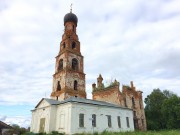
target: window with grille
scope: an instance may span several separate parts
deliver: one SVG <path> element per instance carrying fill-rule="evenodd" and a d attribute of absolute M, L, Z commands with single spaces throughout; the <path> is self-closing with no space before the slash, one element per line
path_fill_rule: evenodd
<path fill-rule="evenodd" d="M 120 129 L 121 127 L 121 120 L 120 116 L 117 116 L 118 126 Z"/>
<path fill-rule="evenodd" d="M 82 114 L 79 114 L 79 127 L 84 127 L 84 114 L 80 113 Z"/>
<path fill-rule="evenodd" d="M 96 115 L 94 113 L 92 116 L 92 126 L 95 127 L 96 127 Z"/>
<path fill-rule="evenodd" d="M 107 115 L 108 125 L 108 127 L 112 127 L 111 119 L 111 115 Z"/>
<path fill-rule="evenodd" d="M 129 122 L 129 117 L 126 117 L 126 121 L 128 129 L 130 127 Z"/>

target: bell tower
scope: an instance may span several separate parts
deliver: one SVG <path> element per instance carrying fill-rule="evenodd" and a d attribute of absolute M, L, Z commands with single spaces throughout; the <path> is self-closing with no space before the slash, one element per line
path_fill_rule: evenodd
<path fill-rule="evenodd" d="M 74 96 L 80 97 L 82 98 L 86 98 L 85 83 L 85 79 L 83 57 L 81 54 L 80 48 L 80 44 L 76 30 L 78 19 L 76 15 L 72 13 L 72 9 L 69 14 L 68 12 L 64 17 L 64 33 L 62 36 L 62 40 L 60 43 L 60 50 L 58 55 L 56 56 L 55 73 L 53 76 L 53 86 L 51 96 L 52 99 L 60 100 L 60 101 L 64 100 L 69 97 Z"/>

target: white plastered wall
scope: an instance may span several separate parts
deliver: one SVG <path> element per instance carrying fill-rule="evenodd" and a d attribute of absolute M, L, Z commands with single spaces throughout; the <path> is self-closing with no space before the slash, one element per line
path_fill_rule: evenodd
<path fill-rule="evenodd" d="M 63 133 L 70 134 L 86 132 L 87 133 L 98 132 L 102 132 L 105 130 L 114 132 L 125 131 L 134 131 L 133 114 L 132 110 L 127 109 L 110 107 L 104 106 L 76 103 L 68 103 L 57 105 L 49 105 L 46 101 L 42 101 L 40 105 L 32 112 L 32 120 L 31 131 L 35 133 L 39 133 L 39 128 L 40 120 L 41 118 L 45 118 L 45 128 L 44 132 L 49 133 L 53 131 L 57 131 Z M 79 127 L 79 116 L 80 112 L 84 114 L 84 127 L 82 128 Z M 92 120 L 89 119 L 92 118 L 92 114 L 96 114 L 96 127 L 92 128 Z M 110 129 L 108 126 L 107 115 L 111 115 L 111 120 L 112 126 Z M 118 127 L 117 116 L 121 116 L 121 128 Z M 130 127 L 128 129 L 126 121 L 126 117 L 129 117 L 129 123 Z"/>
<path fill-rule="evenodd" d="M 39 131 L 40 124 L 40 120 L 41 118 L 45 118 L 45 123 L 44 132 L 49 133 L 49 132 L 54 131 L 55 127 L 55 123 L 54 125 L 53 120 L 55 120 L 54 114 L 55 116 L 56 112 L 56 107 L 49 104 L 47 101 L 43 100 L 40 104 L 36 109 L 32 111 L 32 116 L 31 127 L 30 131 L 36 133 L 40 132 Z"/>
<path fill-rule="evenodd" d="M 89 133 L 94 131 L 95 132 L 102 132 L 105 130 L 114 132 L 125 131 L 134 131 L 133 114 L 132 110 L 126 109 L 109 107 L 105 106 L 101 106 L 82 104 L 73 104 L 72 109 L 72 115 L 71 132 L 72 134 L 76 133 L 80 133 L 84 132 Z M 79 127 L 79 114 L 82 113 L 84 114 L 84 127 L 82 128 Z M 96 127 L 93 128 L 92 125 L 92 121 L 89 119 L 92 118 L 92 114 L 96 114 Z M 111 120 L 112 126 L 110 129 L 108 126 L 107 116 L 105 115 L 111 115 Z M 121 118 L 121 128 L 118 127 L 117 116 L 120 116 Z M 126 121 L 126 117 L 129 117 L 129 122 L 130 126 L 128 129 Z"/>
<path fill-rule="evenodd" d="M 64 104 L 58 105 L 56 117 L 56 131 L 61 132 L 59 133 L 63 133 L 70 134 L 71 132 L 71 125 L 72 121 L 71 116 L 72 107 L 71 103 L 68 103 Z"/>

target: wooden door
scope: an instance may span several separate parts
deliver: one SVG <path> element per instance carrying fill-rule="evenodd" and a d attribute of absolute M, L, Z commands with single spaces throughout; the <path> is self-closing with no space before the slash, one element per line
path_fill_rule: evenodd
<path fill-rule="evenodd" d="M 45 124 L 45 118 L 41 118 L 40 121 L 39 132 L 42 133 L 44 132 Z"/>

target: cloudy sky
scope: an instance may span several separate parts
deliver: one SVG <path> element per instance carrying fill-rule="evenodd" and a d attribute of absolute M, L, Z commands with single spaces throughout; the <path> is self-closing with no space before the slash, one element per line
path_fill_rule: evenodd
<path fill-rule="evenodd" d="M 70 11 L 70 4 L 73 3 L 73 11 L 78 17 L 78 23 L 77 32 L 81 45 L 81 52 L 84 57 L 85 62 L 86 84 L 87 97 L 91 99 L 91 84 L 95 82 L 99 73 L 101 73 L 104 79 L 104 83 L 107 84 L 112 80 L 117 79 L 121 85 L 128 84 L 133 79 L 136 88 L 142 90 L 144 99 L 151 92 L 153 88 L 167 89 L 172 91 L 180 96 L 180 0 L 174 0 L 97 0 L 99 1 L 85 0 L 0 0 L 0 120 L 10 124 L 15 123 L 25 127 L 29 126 L 31 117 L 31 111 L 40 100 L 41 98 L 46 97 L 48 98 L 52 90 L 52 76 L 54 72 L 55 64 L 55 57 L 58 53 L 59 49 L 59 44 L 64 30 L 63 19 L 64 15 Z"/>

